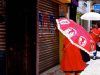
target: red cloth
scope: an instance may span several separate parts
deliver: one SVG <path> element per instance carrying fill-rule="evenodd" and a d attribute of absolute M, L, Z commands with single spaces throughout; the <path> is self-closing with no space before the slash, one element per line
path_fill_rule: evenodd
<path fill-rule="evenodd" d="M 99 40 L 99 36 L 97 36 L 92 33 L 91 35 L 96 44 L 98 44 Z M 100 36 L 100 29 L 97 29 L 97 30 L 94 28 L 92 29 L 95 34 L 99 34 Z"/>
<path fill-rule="evenodd" d="M 81 71 L 81 70 L 84 70 L 85 67 L 86 67 L 85 62 L 82 60 L 82 57 L 80 52 L 80 49 L 78 48 L 77 47 L 71 44 L 70 41 L 66 38 L 63 41 L 64 46 L 62 50 L 63 51 L 63 57 L 62 57 L 62 61 L 61 61 L 61 69 L 62 71 Z M 68 45 L 68 47 L 65 49 L 65 47 Z M 69 43 L 70 43 L 70 44 Z M 69 45 L 68 44 L 69 44 Z"/>

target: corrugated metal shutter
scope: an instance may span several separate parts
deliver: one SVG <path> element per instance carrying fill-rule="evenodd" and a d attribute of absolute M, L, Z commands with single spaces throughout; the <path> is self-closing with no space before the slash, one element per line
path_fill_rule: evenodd
<path fill-rule="evenodd" d="M 0 23 L 0 75 L 6 75 L 6 23 L 4 22 L 2 23 Z M 0 14 L 2 14 L 2 15 L 6 20 L 5 8 L 2 8 L 2 0 L 0 0 Z"/>
<path fill-rule="evenodd" d="M 55 3 L 50 0 L 39 0 L 39 73 L 41 73 L 46 70 L 58 64 L 59 62 L 59 49 L 58 45 L 59 47 L 58 43 L 59 41 L 58 38 L 59 40 L 59 35 L 58 30 L 54 31 L 54 27 L 56 26 L 56 19 L 60 18 L 59 17 L 59 5 Z"/>

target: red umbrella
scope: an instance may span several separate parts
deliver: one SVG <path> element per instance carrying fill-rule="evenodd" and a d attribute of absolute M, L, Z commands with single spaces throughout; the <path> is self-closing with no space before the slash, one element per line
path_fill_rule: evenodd
<path fill-rule="evenodd" d="M 60 19 L 56 19 L 57 24 L 57 28 L 69 39 L 72 44 L 76 46 L 82 50 L 83 50 L 89 54 L 91 52 L 95 52 L 96 50 L 95 42 L 94 41 L 91 36 L 82 26 L 77 24 L 77 23 L 72 20 L 64 19 L 66 18 L 62 18 Z"/>

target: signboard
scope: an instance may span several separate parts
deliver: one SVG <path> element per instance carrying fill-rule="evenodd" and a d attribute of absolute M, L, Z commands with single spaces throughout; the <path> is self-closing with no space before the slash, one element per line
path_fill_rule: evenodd
<path fill-rule="evenodd" d="M 78 0 L 50 0 L 59 4 L 71 3 L 75 5 L 76 6 L 78 6 Z"/>
<path fill-rule="evenodd" d="M 72 4 L 75 4 L 73 5 L 78 6 L 78 0 L 72 0 Z"/>
<path fill-rule="evenodd" d="M 100 10 L 100 5 L 94 5 L 94 10 Z"/>
<path fill-rule="evenodd" d="M 59 4 L 70 3 L 71 3 L 71 0 L 50 0 Z"/>
<path fill-rule="evenodd" d="M 84 1 L 83 4 L 84 7 L 87 7 L 87 1 Z"/>
<path fill-rule="evenodd" d="M 71 3 L 71 0 L 57 0 L 63 3 Z"/>
<path fill-rule="evenodd" d="M 67 5 L 65 4 L 61 5 L 59 5 L 59 14 L 60 18 L 67 18 L 67 13 L 66 15 L 67 11 Z"/>

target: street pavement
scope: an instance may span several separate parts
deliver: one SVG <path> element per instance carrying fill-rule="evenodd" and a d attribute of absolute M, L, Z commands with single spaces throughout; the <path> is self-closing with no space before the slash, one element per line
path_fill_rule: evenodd
<path fill-rule="evenodd" d="M 98 51 L 97 54 L 97 59 L 95 60 L 92 59 L 93 55 L 94 54 L 89 55 L 91 56 L 91 60 L 85 64 L 88 66 L 85 68 L 83 72 L 81 72 L 81 75 L 100 75 L 100 51 Z"/>
<path fill-rule="evenodd" d="M 97 59 L 95 60 L 92 59 L 93 55 L 94 54 L 90 54 L 91 58 L 89 62 L 86 63 L 86 67 L 87 66 L 84 70 L 85 71 L 82 71 L 80 75 L 100 75 L 100 51 L 98 51 L 97 54 Z M 42 75 L 65 75 L 65 72 L 61 71 L 60 68 L 60 64 L 48 70 L 43 73 L 39 74 Z M 75 73 L 71 74 L 74 75 L 74 74 Z"/>

